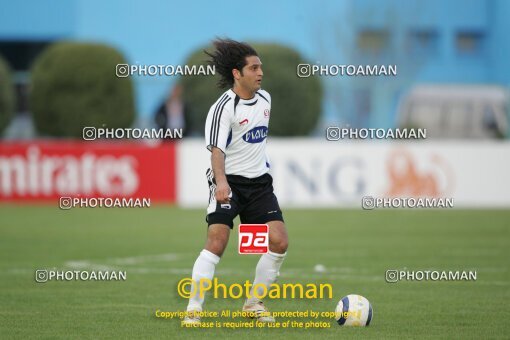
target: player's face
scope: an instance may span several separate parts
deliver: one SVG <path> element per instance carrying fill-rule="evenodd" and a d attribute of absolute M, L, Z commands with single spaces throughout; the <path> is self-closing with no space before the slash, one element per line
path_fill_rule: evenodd
<path fill-rule="evenodd" d="M 242 74 L 240 81 L 241 85 L 251 92 L 255 92 L 261 88 L 261 84 L 263 76 L 262 65 L 261 61 L 260 61 L 259 57 L 255 56 L 246 57 L 247 64 L 243 67 Z"/>

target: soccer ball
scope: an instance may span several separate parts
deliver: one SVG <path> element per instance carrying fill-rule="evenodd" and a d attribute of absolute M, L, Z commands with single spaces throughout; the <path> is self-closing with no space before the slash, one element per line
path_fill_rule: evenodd
<path fill-rule="evenodd" d="M 344 297 L 339 301 L 337 306 L 335 310 L 335 317 L 339 325 L 344 326 L 369 326 L 373 316 L 373 310 L 371 305 L 369 301 L 363 296 L 354 294 L 351 294 Z"/>

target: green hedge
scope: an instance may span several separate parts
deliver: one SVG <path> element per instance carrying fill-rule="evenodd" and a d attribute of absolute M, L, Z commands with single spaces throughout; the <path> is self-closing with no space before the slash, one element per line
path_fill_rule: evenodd
<path fill-rule="evenodd" d="M 13 86 L 11 76 L 10 69 L 6 61 L 0 56 L 0 135 L 3 133 L 5 129 L 9 124 L 13 115 L 15 98 Z"/>
<path fill-rule="evenodd" d="M 61 42 L 51 46 L 38 57 L 33 68 L 32 73 L 30 104 L 36 128 L 39 133 L 45 135 L 63 137 L 81 137 L 84 126 L 122 128 L 130 127 L 135 117 L 135 110 L 132 80 L 128 78 L 116 78 L 116 65 L 126 63 L 124 57 L 116 50 L 108 46 L 98 44 L 67 42 Z"/>
<path fill-rule="evenodd" d="M 321 84 L 317 78 L 299 78 L 296 73 L 297 65 L 306 62 L 297 52 L 290 48 L 275 44 L 251 44 L 257 51 L 263 64 L 264 77 L 262 84 L 262 88 L 270 93 L 272 98 L 272 103 L 270 129 L 270 135 L 277 136 L 300 136 L 310 134 L 316 126 L 321 113 L 322 91 Z M 217 88 L 216 83 L 218 75 L 214 76 L 203 76 L 183 77 L 181 81 L 184 89 L 184 99 L 189 109 L 191 130 L 203 134 L 205 121 L 209 108 L 218 98 L 221 93 L 225 91 Z M 187 61 L 187 65 L 206 65 L 206 56 L 203 51 L 203 47 L 191 54 Z M 211 51 L 213 47 L 209 46 L 204 49 Z"/>

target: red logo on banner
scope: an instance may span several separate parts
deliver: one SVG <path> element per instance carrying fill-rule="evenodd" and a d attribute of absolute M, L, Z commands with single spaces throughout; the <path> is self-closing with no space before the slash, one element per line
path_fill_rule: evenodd
<path fill-rule="evenodd" d="M 239 254 L 263 254 L 268 252 L 269 238 L 269 226 L 266 224 L 240 224 L 239 229 Z"/>

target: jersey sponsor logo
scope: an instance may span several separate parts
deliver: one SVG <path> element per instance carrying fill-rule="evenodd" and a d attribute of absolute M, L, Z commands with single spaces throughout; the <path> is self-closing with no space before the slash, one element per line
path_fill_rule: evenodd
<path fill-rule="evenodd" d="M 249 122 L 248 119 L 245 119 L 239 122 L 240 127 L 241 126 L 242 126 L 248 123 Z"/>
<path fill-rule="evenodd" d="M 250 130 L 243 135 L 243 139 L 245 142 L 252 143 L 261 143 L 267 136 L 268 132 L 268 128 L 265 126 L 259 126 Z"/>
<path fill-rule="evenodd" d="M 264 112 L 264 116 L 265 118 L 269 118 L 270 114 L 270 113 L 269 109 L 265 109 Z"/>

